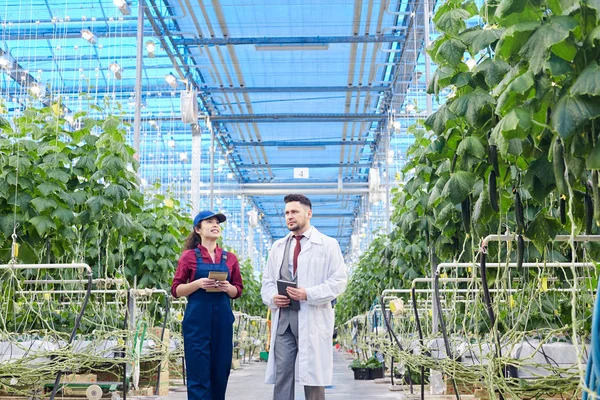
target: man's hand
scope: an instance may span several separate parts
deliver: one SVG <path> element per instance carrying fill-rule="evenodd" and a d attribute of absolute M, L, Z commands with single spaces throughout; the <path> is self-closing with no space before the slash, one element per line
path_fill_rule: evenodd
<path fill-rule="evenodd" d="M 299 287 L 297 288 L 287 287 L 287 292 L 290 297 L 295 300 L 307 300 L 307 296 L 306 289 Z"/>
<path fill-rule="evenodd" d="M 280 308 L 287 307 L 289 306 L 290 300 L 287 296 L 280 295 L 276 294 L 278 295 L 274 295 L 273 300 L 275 305 Z"/>

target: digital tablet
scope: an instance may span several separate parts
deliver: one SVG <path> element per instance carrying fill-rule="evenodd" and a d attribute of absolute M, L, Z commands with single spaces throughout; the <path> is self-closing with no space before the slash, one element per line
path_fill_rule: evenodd
<path fill-rule="evenodd" d="M 290 303 L 288 307 L 291 310 L 296 311 L 300 310 L 300 303 L 298 300 L 294 300 L 290 298 L 287 292 L 287 287 L 290 287 L 297 288 L 297 284 L 298 283 L 289 281 L 283 280 L 277 280 L 277 284 L 278 294 L 281 295 L 288 297 L 290 299 Z"/>
<path fill-rule="evenodd" d="M 209 271 L 208 277 L 209 279 L 213 279 L 217 281 L 223 281 L 227 279 L 227 272 L 219 271 Z M 209 288 L 205 289 L 207 293 L 208 292 L 221 292 L 221 290 L 220 289 L 215 287 L 216 288 Z"/>

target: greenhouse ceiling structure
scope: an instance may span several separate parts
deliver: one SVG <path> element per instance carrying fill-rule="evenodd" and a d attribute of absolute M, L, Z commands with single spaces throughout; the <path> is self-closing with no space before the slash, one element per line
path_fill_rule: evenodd
<path fill-rule="evenodd" d="M 0 6 L 0 84 L 5 112 L 17 116 L 30 104 L 48 104 L 59 97 L 66 113 L 76 119 L 78 111 L 121 114 L 131 143 L 139 155 L 141 181 L 149 186 L 156 183 L 194 210 L 212 208 L 225 212 L 238 231 L 251 220 L 253 210 L 260 223 L 258 238 L 264 246 L 288 233 L 283 215 L 285 193 L 304 193 L 313 201 L 313 226 L 338 240 L 347 257 L 373 229 L 386 229 L 390 206 L 389 189 L 396 184 L 408 146 L 414 141 L 406 128 L 432 111 L 431 99 L 425 94 L 426 79 L 431 73 L 424 52 L 434 0 L 292 0 L 234 1 L 147 0 L 130 2 L 125 0 L 35 0 L 20 2 L 4 0 Z"/>

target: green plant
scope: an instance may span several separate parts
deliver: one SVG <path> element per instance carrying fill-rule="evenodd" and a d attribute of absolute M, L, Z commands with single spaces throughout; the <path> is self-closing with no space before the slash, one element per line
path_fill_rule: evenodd
<path fill-rule="evenodd" d="M 364 363 L 358 358 L 355 358 L 349 365 L 348 367 L 351 369 L 366 368 Z"/>
<path fill-rule="evenodd" d="M 261 282 L 256 276 L 250 259 L 247 259 L 240 262 L 240 270 L 242 277 L 244 287 L 242 296 L 232 302 L 233 309 L 240 311 L 252 316 L 257 316 L 266 317 L 267 307 L 263 304 L 260 291 L 261 289 Z"/>
<path fill-rule="evenodd" d="M 383 363 L 379 361 L 375 356 L 372 356 L 365 362 L 364 367 L 364 368 L 371 369 L 378 369 L 382 368 Z"/>

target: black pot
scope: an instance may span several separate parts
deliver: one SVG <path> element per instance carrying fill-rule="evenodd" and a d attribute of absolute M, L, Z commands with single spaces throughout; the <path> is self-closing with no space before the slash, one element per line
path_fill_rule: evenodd
<path fill-rule="evenodd" d="M 369 369 L 369 379 L 376 379 L 383 378 L 384 376 L 384 370 L 382 366 L 381 368 L 373 369 Z"/>
<path fill-rule="evenodd" d="M 366 368 L 353 368 L 354 375 L 354 379 L 357 380 L 368 380 L 369 378 L 369 372 L 370 370 Z"/>

